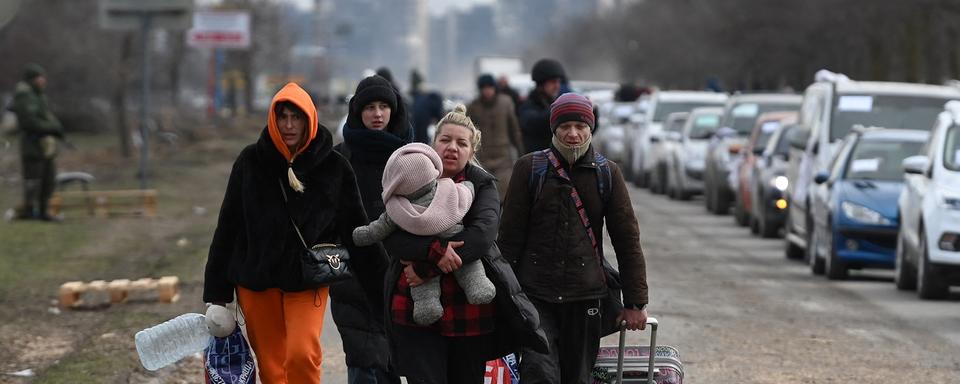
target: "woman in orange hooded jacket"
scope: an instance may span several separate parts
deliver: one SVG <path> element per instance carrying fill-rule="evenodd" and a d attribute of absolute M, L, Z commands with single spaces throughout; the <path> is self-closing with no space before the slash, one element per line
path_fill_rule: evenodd
<path fill-rule="evenodd" d="M 205 302 L 220 305 L 233 301 L 235 293 L 245 322 L 251 346 L 256 356 L 261 383 L 320 383 L 322 354 L 320 340 L 329 287 L 305 284 L 301 276 L 300 255 L 305 251 L 291 221 L 295 222 L 307 244 L 330 243 L 343 244 L 351 254 L 351 266 L 360 280 L 376 283 L 383 275 L 376 273 L 376 266 L 382 265 L 383 256 L 376 247 L 354 247 L 351 235 L 353 229 L 367 223 L 353 171 L 345 159 L 332 150 L 332 135 L 318 121 L 316 109 L 309 95 L 296 84 L 289 83 L 274 96 L 266 125 L 257 142 L 246 147 L 234 163 L 206 264 L 203 298 Z M 373 297 L 381 293 L 374 290 L 369 294 Z M 379 284 L 360 284 L 373 287 Z"/>

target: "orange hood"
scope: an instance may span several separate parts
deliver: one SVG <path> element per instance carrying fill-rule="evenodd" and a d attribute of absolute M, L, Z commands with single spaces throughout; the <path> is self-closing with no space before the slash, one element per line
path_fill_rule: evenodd
<path fill-rule="evenodd" d="M 274 145 L 277 149 L 285 158 L 288 162 L 292 162 L 296 155 L 305 150 L 317 135 L 318 121 L 317 110 L 308 93 L 295 83 L 291 82 L 286 85 L 279 91 L 274 96 L 269 109 L 268 116 L 268 133 Z M 277 125 L 277 117 L 275 111 L 276 103 L 287 101 L 291 102 L 297 106 L 306 114 L 308 121 L 306 133 L 307 137 L 303 145 L 297 149 L 297 153 L 291 153 L 283 141 Z"/>

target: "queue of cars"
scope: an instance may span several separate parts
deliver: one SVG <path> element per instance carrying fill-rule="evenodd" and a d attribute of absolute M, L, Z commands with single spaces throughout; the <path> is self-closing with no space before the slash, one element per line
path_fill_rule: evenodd
<path fill-rule="evenodd" d="M 724 215 L 733 206 L 735 222 L 763 237 L 784 237 L 786 257 L 806 260 L 812 273 L 836 280 L 847 278 L 851 270 L 874 268 L 894 269 L 894 285 L 901 290 L 916 289 L 919 297 L 932 300 L 949 296 L 951 286 L 960 285 L 960 88 L 925 84 L 853 81 L 843 75 L 820 71 L 803 95 L 777 94 L 715 94 L 708 99 L 700 92 L 663 91 L 650 94 L 643 109 L 637 102 L 615 138 L 632 142 L 618 157 L 629 161 L 634 183 L 681 200 L 703 193 L 707 210 Z"/>

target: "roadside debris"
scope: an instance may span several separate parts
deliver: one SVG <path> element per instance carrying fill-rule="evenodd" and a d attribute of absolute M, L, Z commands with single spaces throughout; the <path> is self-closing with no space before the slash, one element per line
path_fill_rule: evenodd
<path fill-rule="evenodd" d="M 165 303 L 171 303 L 179 300 L 179 279 L 175 276 L 166 276 L 158 279 L 146 278 L 136 280 L 120 279 L 107 282 L 103 280 L 92 281 L 87 283 L 78 281 L 67 282 L 61 285 L 59 291 L 59 308 L 91 308 L 102 307 L 133 300 L 138 301 L 157 301 Z"/>

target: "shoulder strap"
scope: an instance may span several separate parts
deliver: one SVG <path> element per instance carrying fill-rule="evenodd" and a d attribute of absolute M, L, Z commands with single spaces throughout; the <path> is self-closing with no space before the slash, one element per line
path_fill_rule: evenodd
<path fill-rule="evenodd" d="M 603 261 L 599 247 L 603 245 L 598 242 L 592 228 L 592 226 L 579 193 L 575 186 L 571 183 L 571 188 L 570 197 L 577 211 L 583 226 L 599 261 Z M 562 167 L 558 159 L 553 153 L 548 151 L 546 154 L 550 163 L 559 177 L 568 181 L 571 180 L 567 172 Z"/>
<path fill-rule="evenodd" d="M 278 179 L 279 186 L 284 200 L 285 209 L 287 209 L 288 217 L 296 232 L 301 242 L 305 249 L 309 251 L 310 248 L 307 245 L 298 227 L 288 209 L 287 204 L 288 200 L 282 180 Z"/>

